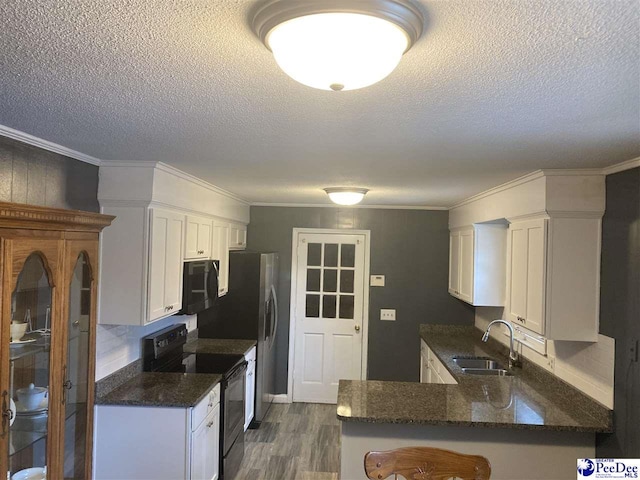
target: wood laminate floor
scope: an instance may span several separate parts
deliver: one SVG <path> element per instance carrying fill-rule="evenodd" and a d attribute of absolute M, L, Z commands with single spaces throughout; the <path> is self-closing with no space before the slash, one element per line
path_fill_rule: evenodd
<path fill-rule="evenodd" d="M 233 480 L 337 480 L 340 466 L 340 424 L 336 416 L 336 405 L 293 403 L 293 404 L 273 404 L 266 418 L 259 429 L 245 431 L 245 453 L 241 469 Z"/>

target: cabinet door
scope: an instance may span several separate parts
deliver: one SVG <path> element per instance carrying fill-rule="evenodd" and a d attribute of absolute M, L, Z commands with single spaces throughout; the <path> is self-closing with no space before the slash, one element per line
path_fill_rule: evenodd
<path fill-rule="evenodd" d="M 460 282 L 460 231 L 450 233 L 449 260 L 449 285 L 448 289 L 450 294 L 457 296 L 458 294 Z"/>
<path fill-rule="evenodd" d="M 64 311 L 66 332 L 66 363 L 63 369 L 65 376 L 63 396 L 65 416 L 64 439 L 61 443 L 64 449 L 64 479 L 82 479 L 91 477 L 91 463 L 93 415 L 94 372 L 95 354 L 95 309 L 96 311 L 98 241 L 70 240 L 66 243 L 65 258 L 66 262 L 65 274 L 67 303 Z"/>
<path fill-rule="evenodd" d="M 250 361 L 245 375 L 245 419 L 244 430 L 246 431 L 254 416 L 255 411 L 255 383 L 256 385 L 255 368 L 256 364 L 255 361 Z"/>
<path fill-rule="evenodd" d="M 184 216 L 170 211 L 154 208 L 151 212 L 150 244 L 148 288 L 148 322 L 176 313 L 180 310 L 182 302 L 182 258 L 183 248 Z"/>
<path fill-rule="evenodd" d="M 184 259 L 191 259 L 210 258 L 211 253 L 212 233 L 212 221 L 203 217 L 187 216 L 186 221 L 185 250 Z"/>
<path fill-rule="evenodd" d="M 190 476 L 191 480 L 217 480 L 219 475 L 219 445 L 220 423 L 220 407 L 218 404 L 214 409 L 205 419 L 196 430 L 192 433 L 191 464 Z"/>
<path fill-rule="evenodd" d="M 467 302 L 472 303 L 473 299 L 474 275 L 474 230 L 472 228 L 461 231 L 459 235 L 459 280 L 458 297 Z"/>
<path fill-rule="evenodd" d="M 231 224 L 229 232 L 229 250 L 241 250 L 246 248 L 246 241 L 247 227 L 243 225 L 237 224 Z"/>
<path fill-rule="evenodd" d="M 218 295 L 220 296 L 225 295 L 228 291 L 229 254 L 229 224 L 222 222 L 214 221 L 213 225 L 214 231 L 214 242 L 212 248 L 214 255 L 214 259 L 219 260 L 219 288 Z"/>
<path fill-rule="evenodd" d="M 546 251 L 546 220 L 542 219 L 532 220 L 512 223 L 509 227 L 509 255 L 508 262 L 509 276 L 508 280 L 509 290 L 508 298 L 507 319 L 514 323 L 519 324 L 540 334 L 544 334 L 544 307 Z"/>
<path fill-rule="evenodd" d="M 63 300 L 61 296 L 62 240 L 49 240 L 18 237 L 1 241 L 3 277 L 2 325 L 0 355 L 2 360 L 0 372 L 0 403 L 2 410 L 0 445 L 0 470 L 2 478 L 12 476 L 17 472 L 27 468 L 48 466 L 54 477 L 61 478 L 62 470 L 60 459 L 59 442 L 64 415 L 62 404 L 62 349 L 64 330 L 61 326 L 61 316 Z"/>

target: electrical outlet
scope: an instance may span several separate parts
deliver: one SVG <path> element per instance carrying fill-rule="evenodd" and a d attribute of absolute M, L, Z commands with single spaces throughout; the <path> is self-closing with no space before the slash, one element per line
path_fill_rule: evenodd
<path fill-rule="evenodd" d="M 385 285 L 385 275 L 371 275 L 370 278 L 370 286 L 373 287 L 384 287 Z"/>
<path fill-rule="evenodd" d="M 395 321 L 396 319 L 396 310 L 394 309 L 381 309 L 380 312 L 380 320 L 391 321 Z"/>

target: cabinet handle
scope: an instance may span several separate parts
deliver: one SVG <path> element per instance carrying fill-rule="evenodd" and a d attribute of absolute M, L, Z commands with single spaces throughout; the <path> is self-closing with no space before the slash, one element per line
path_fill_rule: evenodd
<path fill-rule="evenodd" d="M 12 413 L 11 409 L 7 405 L 7 401 L 8 391 L 4 390 L 2 394 L 3 399 L 2 404 L 2 433 L 0 437 L 3 438 L 7 435 L 7 424 L 11 419 Z"/>
<path fill-rule="evenodd" d="M 211 428 L 212 424 L 213 426 L 214 421 L 210 421 L 207 425 L 207 428 Z"/>

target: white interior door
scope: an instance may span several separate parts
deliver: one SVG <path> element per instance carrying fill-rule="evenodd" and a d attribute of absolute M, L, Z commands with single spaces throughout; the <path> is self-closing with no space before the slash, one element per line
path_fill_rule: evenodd
<path fill-rule="evenodd" d="M 297 402 L 336 403 L 339 379 L 360 379 L 362 370 L 363 324 L 363 315 L 365 284 L 365 234 L 316 234 L 300 232 L 297 239 L 297 258 L 295 296 L 295 336 L 293 400 Z"/>

